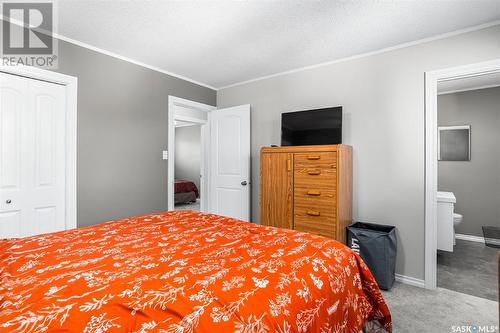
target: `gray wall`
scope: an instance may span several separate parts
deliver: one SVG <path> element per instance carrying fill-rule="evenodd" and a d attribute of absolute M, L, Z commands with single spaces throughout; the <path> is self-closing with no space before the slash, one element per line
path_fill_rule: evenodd
<path fill-rule="evenodd" d="M 280 113 L 290 111 L 340 105 L 344 106 L 344 142 L 353 146 L 354 162 L 354 219 L 397 225 L 399 239 L 397 265 L 397 273 L 421 279 L 424 279 L 424 72 L 448 67 L 500 58 L 500 26 L 367 57 L 347 61 L 249 83 L 220 90 L 216 93 L 218 108 L 251 103 L 252 141 L 252 178 L 253 190 L 252 217 L 255 222 L 258 218 L 259 174 L 259 149 L 280 142 Z"/>
<path fill-rule="evenodd" d="M 167 161 L 162 160 L 162 150 L 167 149 L 167 122 L 168 94 L 215 106 L 216 92 L 210 89 L 74 45 L 63 41 L 59 41 L 59 72 L 78 77 L 77 178 L 77 210 L 78 226 L 84 226 L 124 217 L 155 212 L 167 209 Z"/>
<path fill-rule="evenodd" d="M 175 179 L 183 179 L 193 181 L 200 190 L 200 176 L 201 140 L 201 129 L 200 125 L 194 125 L 192 126 L 180 127 L 175 129 Z"/>
<path fill-rule="evenodd" d="M 457 199 L 455 211 L 463 215 L 464 219 L 461 225 L 457 227 L 456 233 L 479 236 L 483 236 L 481 226 L 488 225 L 500 227 L 500 88 L 493 88 L 450 94 L 438 96 L 438 124 L 442 126 L 463 125 L 471 125 L 471 161 L 464 162 L 452 161 L 439 161 L 438 186 L 439 190 L 453 192 Z"/>

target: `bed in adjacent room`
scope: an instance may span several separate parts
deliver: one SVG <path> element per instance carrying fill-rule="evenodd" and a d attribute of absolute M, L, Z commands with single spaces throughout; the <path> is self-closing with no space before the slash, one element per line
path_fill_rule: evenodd
<path fill-rule="evenodd" d="M 176 179 L 174 183 L 174 203 L 177 204 L 196 202 L 196 199 L 199 198 L 199 191 L 195 183 L 191 181 L 187 180 Z"/>
<path fill-rule="evenodd" d="M 372 275 L 359 256 L 340 243 L 320 236 L 258 225 L 220 216 L 187 211 L 174 211 L 139 217 L 129 218 L 89 227 L 20 239 L 0 241 L 0 332 L 49 332 L 56 331 L 87 332 L 166 332 L 170 333 L 215 332 L 359 332 L 365 325 L 369 331 L 391 331 L 390 312 Z"/>

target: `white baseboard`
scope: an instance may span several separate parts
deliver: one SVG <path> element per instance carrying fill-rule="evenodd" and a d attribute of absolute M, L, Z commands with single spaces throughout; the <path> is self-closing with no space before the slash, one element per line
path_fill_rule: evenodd
<path fill-rule="evenodd" d="M 423 288 L 425 287 L 425 283 L 424 280 L 419 279 L 411 277 L 398 274 L 396 274 L 395 279 L 396 277 L 396 281 L 401 282 L 401 283 L 417 287 Z"/>
<path fill-rule="evenodd" d="M 469 235 L 461 234 L 457 234 L 455 235 L 456 239 L 469 241 L 483 243 L 483 244 L 485 243 L 484 238 L 485 237 Z"/>

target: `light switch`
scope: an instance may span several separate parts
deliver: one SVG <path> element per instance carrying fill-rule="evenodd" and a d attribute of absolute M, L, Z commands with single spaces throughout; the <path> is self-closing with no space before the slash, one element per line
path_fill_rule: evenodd
<path fill-rule="evenodd" d="M 168 151 L 164 150 L 163 153 L 163 160 L 168 160 Z"/>

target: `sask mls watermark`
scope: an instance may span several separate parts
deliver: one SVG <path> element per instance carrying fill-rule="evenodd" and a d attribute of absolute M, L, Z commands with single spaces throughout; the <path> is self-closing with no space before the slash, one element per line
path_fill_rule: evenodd
<path fill-rule="evenodd" d="M 2 1 L 1 6 L 2 20 L 1 47 L 2 65 L 11 65 L 9 66 L 23 65 L 47 68 L 57 68 L 57 39 L 53 38 L 54 24 L 54 7 L 53 3 L 49 1 L 39 2 L 28 2 Z"/>
<path fill-rule="evenodd" d="M 499 326 L 497 325 L 479 325 L 473 324 L 471 325 L 455 325 L 451 326 L 451 333 L 494 333 L 499 331 Z"/>

